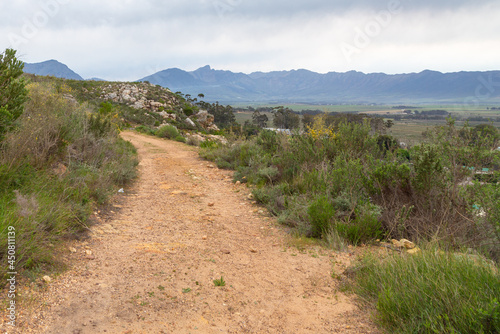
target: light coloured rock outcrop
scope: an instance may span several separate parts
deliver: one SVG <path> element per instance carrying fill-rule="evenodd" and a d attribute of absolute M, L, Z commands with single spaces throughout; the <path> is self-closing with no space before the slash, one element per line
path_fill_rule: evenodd
<path fill-rule="evenodd" d="M 210 114 L 205 110 L 200 110 L 198 113 L 192 116 L 191 117 L 197 121 L 203 128 L 209 131 L 218 131 L 219 129 L 214 123 L 214 116 Z"/>

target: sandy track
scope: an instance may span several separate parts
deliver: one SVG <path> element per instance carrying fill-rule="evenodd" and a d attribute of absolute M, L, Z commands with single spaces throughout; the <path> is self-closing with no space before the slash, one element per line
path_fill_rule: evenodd
<path fill-rule="evenodd" d="M 311 333 L 376 333 L 368 314 L 359 310 L 351 300 L 336 290 L 331 270 L 342 271 L 341 265 L 348 263 L 349 255 L 338 255 L 328 250 L 310 246 L 303 248 L 292 247 L 288 235 L 249 200 L 246 186 L 232 184 L 230 172 L 219 170 L 210 163 L 200 159 L 195 149 L 179 143 L 125 131 L 122 136 L 138 148 L 140 160 L 140 177 L 135 184 L 116 197 L 114 207 L 108 216 L 98 215 L 90 237 L 85 243 L 74 243 L 75 253 L 68 252 L 72 268 L 49 284 L 45 294 L 48 306 L 35 318 L 24 332 L 45 333 Z M 227 284 L 222 287 L 215 286 L 213 280 L 222 277 Z"/>

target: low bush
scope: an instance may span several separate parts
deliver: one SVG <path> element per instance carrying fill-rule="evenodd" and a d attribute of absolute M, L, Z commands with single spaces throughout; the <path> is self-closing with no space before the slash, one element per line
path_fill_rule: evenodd
<path fill-rule="evenodd" d="M 186 143 L 186 138 L 182 137 L 184 136 L 179 135 L 174 138 L 175 140 L 176 141 L 184 143 Z"/>
<path fill-rule="evenodd" d="M 333 206 L 329 200 L 326 196 L 321 196 L 311 203 L 308 209 L 308 215 L 309 213 L 312 229 L 312 237 L 320 237 L 332 228 L 331 227 L 332 221 L 331 221 L 335 214 L 335 210 Z"/>
<path fill-rule="evenodd" d="M 147 134 L 150 135 L 155 135 L 155 130 L 147 126 L 143 125 L 140 125 L 136 127 L 135 130 L 141 133 Z"/>
<path fill-rule="evenodd" d="M 166 125 L 162 126 L 156 130 L 155 135 L 162 138 L 173 139 L 180 136 L 180 134 L 176 127 L 172 125 Z"/>

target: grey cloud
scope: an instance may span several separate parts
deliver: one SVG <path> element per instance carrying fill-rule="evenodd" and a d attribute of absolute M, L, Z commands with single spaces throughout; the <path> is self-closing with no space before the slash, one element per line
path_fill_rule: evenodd
<path fill-rule="evenodd" d="M 453 11 L 463 7 L 476 7 L 488 4 L 498 4 L 498 0 L 443 0 L 439 1 L 431 0 L 359 0 L 355 1 L 349 0 L 281 0 L 270 1 L 258 0 L 254 1 L 246 0 L 212 0 L 223 4 L 238 3 L 238 5 L 233 6 L 235 11 L 242 15 L 248 16 L 255 15 L 255 16 L 284 17 L 297 14 L 311 14 L 326 13 L 342 15 L 347 12 L 359 10 L 368 11 L 377 11 L 385 9 L 392 4 L 400 6 L 406 10 L 449 10 Z"/>
<path fill-rule="evenodd" d="M 60 11 L 20 50 L 29 58 L 25 61 L 34 62 L 54 58 L 64 62 L 86 77 L 101 76 L 111 79 L 127 77 L 132 80 L 169 67 L 192 69 L 208 64 L 221 69 L 246 71 L 306 68 L 317 71 L 343 71 L 352 69 L 366 71 L 417 71 L 427 68 L 442 70 L 441 64 L 449 64 L 465 70 L 487 64 L 498 64 L 498 48 L 495 43 L 484 51 L 481 46 L 497 40 L 496 33 L 500 27 L 496 18 L 500 12 L 499 0 L 446 0 L 442 1 L 418 0 L 399 0 L 402 8 L 401 15 L 394 15 L 389 25 L 385 27 L 352 57 L 353 63 L 347 63 L 338 46 L 343 42 L 354 45 L 357 29 L 363 29 L 376 18 L 376 13 L 388 7 L 392 0 L 266 0 L 89 0 L 85 1 L 65 0 L 17 0 L 0 2 L 0 48 L 4 47 L 5 36 L 10 30 L 18 32 L 25 19 L 30 19 L 40 8 L 41 4 L 51 1 L 63 1 Z"/>

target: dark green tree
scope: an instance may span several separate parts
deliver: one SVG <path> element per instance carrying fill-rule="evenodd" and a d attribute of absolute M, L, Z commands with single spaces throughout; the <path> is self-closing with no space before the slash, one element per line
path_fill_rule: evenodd
<path fill-rule="evenodd" d="M 256 126 L 261 128 L 265 128 L 267 125 L 268 119 L 267 115 L 263 114 L 262 114 L 258 111 L 254 111 L 254 112 L 252 115 L 252 123 Z"/>
<path fill-rule="evenodd" d="M 225 106 L 221 105 L 217 102 L 208 106 L 207 111 L 214 116 L 214 123 L 221 128 L 227 128 L 234 124 L 236 121 L 233 108 L 229 105 Z"/>
<path fill-rule="evenodd" d="M 475 144 L 479 143 L 482 138 L 486 145 L 490 144 L 488 148 L 492 149 L 497 148 L 500 143 L 500 131 L 496 127 L 491 124 L 479 124 L 474 127 L 472 131 L 473 135 L 473 140 Z"/>
<path fill-rule="evenodd" d="M 284 129 L 297 129 L 300 125 L 300 116 L 293 112 L 290 108 L 286 108 L 282 106 L 277 107 L 273 108 L 274 116 L 273 122 L 276 127 Z"/>
<path fill-rule="evenodd" d="M 24 104 L 27 99 L 26 81 L 21 76 L 23 73 L 24 63 L 16 58 L 16 51 L 12 49 L 6 49 L 4 53 L 0 54 L 0 141 L 4 139 L 5 134 L 13 128 L 17 119 L 21 116 L 24 111 Z"/>
<path fill-rule="evenodd" d="M 302 118 L 302 122 L 305 130 L 306 129 L 307 131 L 308 127 L 312 127 L 314 123 L 314 119 L 315 115 L 311 114 L 303 114 Z"/>
<path fill-rule="evenodd" d="M 466 124 L 459 132 L 459 137 L 468 142 L 468 146 L 482 148 L 489 150 L 497 148 L 500 143 L 500 131 L 496 127 L 491 124 L 480 124 L 473 127 L 469 127 L 467 122 Z"/>

